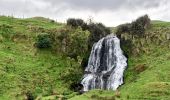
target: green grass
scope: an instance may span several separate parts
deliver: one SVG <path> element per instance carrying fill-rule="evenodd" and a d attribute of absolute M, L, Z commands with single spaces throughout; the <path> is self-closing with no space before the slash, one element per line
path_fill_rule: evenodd
<path fill-rule="evenodd" d="M 114 91 L 110 91 L 98 90 L 92 90 L 82 95 L 78 96 L 76 96 L 70 99 L 71 100 L 109 100 L 107 99 L 111 100 L 115 100 L 114 99 L 119 97 L 117 96 L 116 96 Z"/>
<path fill-rule="evenodd" d="M 46 21 L 44 17 L 44 20 L 40 17 L 41 18 L 37 17 L 30 18 L 24 19 L 14 18 L 12 17 L 0 16 L 0 21 L 1 19 L 0 24 L 0 25 L 3 24 L 16 25 L 13 27 L 20 28 L 32 26 L 42 27 L 46 29 L 53 28 L 62 27 L 63 25 L 63 24 L 55 22 L 53 22 L 49 19 L 46 19 Z"/>
<path fill-rule="evenodd" d="M 153 49 L 149 54 L 143 54 L 139 57 L 130 58 L 129 61 L 129 65 L 127 70 L 125 74 L 125 84 L 119 89 L 121 93 L 121 97 L 125 98 L 123 99 L 128 99 L 125 97 L 128 97 L 130 99 L 141 99 L 155 100 L 159 99 L 168 100 L 170 97 L 170 89 L 169 91 L 170 85 L 170 72 L 169 67 L 170 63 L 169 59 L 170 55 L 169 48 L 164 48 L 160 46 L 156 46 L 152 45 Z M 141 64 L 145 64 L 146 68 L 145 70 L 137 73 L 135 69 L 134 68 Z"/>
<path fill-rule="evenodd" d="M 56 55 L 49 51 L 51 50 L 46 50 L 40 51 L 35 48 L 32 48 L 33 44 L 26 44 L 28 45 L 17 43 L 19 44 L 9 42 L 5 42 L 7 43 L 0 44 L 1 48 L 0 49 L 0 57 L 1 55 L 0 62 L 0 68 L 1 78 L 0 76 L 1 83 L 0 87 L 1 87 L 0 91 L 3 95 L 5 94 L 10 96 L 15 97 L 18 95 L 23 95 L 29 91 L 33 92 L 33 94 L 37 94 L 49 95 L 56 92 L 60 94 L 66 91 L 69 91 L 66 84 L 63 84 L 62 80 L 60 78 L 60 73 L 64 71 L 69 65 L 70 67 L 70 62 L 75 62 L 73 61 L 69 61 L 69 59 L 66 59 L 59 56 L 54 56 Z"/>
<path fill-rule="evenodd" d="M 170 22 L 168 22 L 157 20 L 153 20 L 152 23 L 154 27 L 170 27 Z"/>
<path fill-rule="evenodd" d="M 35 18 L 25 19 L 18 19 L 10 17 L 0 16 L 0 26 L 2 27 L 0 30 L 0 86 L 0 100 L 7 100 L 12 99 L 16 100 L 26 98 L 26 94 L 29 93 L 35 98 L 40 95 L 41 97 L 52 95 L 61 95 L 64 93 L 72 93 L 72 92 L 69 88 L 67 83 L 65 83 L 63 79 L 62 81 L 62 76 L 70 67 L 70 66 L 78 64 L 73 60 L 69 58 L 63 57 L 62 56 L 55 53 L 50 49 L 44 49 L 40 50 L 33 46 L 35 42 L 35 38 L 39 32 L 30 29 L 30 27 L 40 27 L 45 29 L 46 30 L 59 28 L 63 26 L 64 25 L 59 23 L 48 21 L 50 20 L 44 20 Z"/>

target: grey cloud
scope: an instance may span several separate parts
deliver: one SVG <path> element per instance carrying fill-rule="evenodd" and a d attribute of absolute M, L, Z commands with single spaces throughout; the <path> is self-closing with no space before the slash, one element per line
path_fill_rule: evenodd
<path fill-rule="evenodd" d="M 64 11 L 68 9 L 70 10 L 79 11 L 88 10 L 92 12 L 99 12 L 102 10 L 116 11 L 121 9 L 130 10 L 146 9 L 151 8 L 158 7 L 160 4 L 160 0 L 1 0 L 0 3 L 0 9 L 3 10 L 13 11 L 12 10 L 23 12 L 39 12 L 44 10 L 45 8 L 45 11 L 53 12 L 57 13 L 59 10 L 59 12 Z M 47 7 L 41 6 L 42 3 L 48 5 Z M 37 4 L 38 3 L 40 4 Z"/>
<path fill-rule="evenodd" d="M 0 0 L 0 14 L 11 15 L 13 15 L 19 17 L 24 15 L 26 17 L 40 16 L 52 18 L 64 22 L 67 18 L 72 17 L 76 17 L 81 18 L 86 20 L 88 16 L 93 16 L 94 20 L 102 22 L 107 25 L 115 25 L 129 21 L 130 21 L 143 14 L 148 14 L 153 18 L 158 18 L 162 19 L 169 20 L 170 16 L 169 12 L 170 2 L 169 0 Z"/>
<path fill-rule="evenodd" d="M 158 7 L 160 4 L 160 0 L 47 0 L 49 1 L 45 0 L 41 0 L 45 2 L 49 2 L 52 4 L 50 5 L 57 6 L 59 4 L 66 4 L 65 8 L 67 6 L 68 8 L 76 10 L 76 9 L 78 10 L 82 10 L 86 9 L 94 11 L 107 10 L 112 10 L 112 11 L 120 9 L 128 9 L 130 10 L 134 8 L 144 9 L 145 8 L 149 8 Z"/>

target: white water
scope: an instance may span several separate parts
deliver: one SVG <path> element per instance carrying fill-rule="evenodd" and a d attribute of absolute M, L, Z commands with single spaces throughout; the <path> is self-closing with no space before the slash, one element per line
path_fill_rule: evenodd
<path fill-rule="evenodd" d="M 87 91 L 93 89 L 99 89 L 116 90 L 122 83 L 123 85 L 123 73 L 126 68 L 127 64 L 127 62 L 126 64 L 127 59 L 123 54 L 123 53 L 120 47 L 120 41 L 116 36 L 110 35 L 108 36 L 103 38 L 93 45 L 89 59 L 88 64 L 88 65 L 85 70 L 85 73 L 81 82 L 81 83 L 83 86 L 83 91 Z"/>

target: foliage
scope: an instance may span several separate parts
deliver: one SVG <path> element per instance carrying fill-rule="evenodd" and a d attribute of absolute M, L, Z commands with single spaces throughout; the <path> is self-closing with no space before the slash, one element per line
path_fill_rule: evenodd
<path fill-rule="evenodd" d="M 70 51 L 69 48 L 67 49 L 69 50 L 68 53 L 70 54 L 74 54 L 72 55 L 76 54 L 77 56 L 81 56 L 81 57 L 86 53 L 88 46 L 87 45 L 87 41 L 89 34 L 89 32 L 87 31 L 83 31 L 81 30 L 83 29 L 79 28 L 75 30 L 76 31 L 71 34 L 70 45 Z"/>
<path fill-rule="evenodd" d="M 71 18 L 67 20 L 67 25 L 70 26 L 74 27 L 78 28 L 76 27 L 81 27 L 83 31 L 84 30 L 88 30 L 90 33 L 89 37 L 88 38 L 88 49 L 91 49 L 92 45 L 103 37 L 111 33 L 110 29 L 106 27 L 101 23 L 96 23 L 90 22 L 89 24 L 85 23 L 82 19 L 77 19 Z"/>
<path fill-rule="evenodd" d="M 88 47 L 87 44 L 88 37 L 90 33 L 87 31 L 83 31 L 81 27 L 75 28 L 77 29 L 72 29 L 71 27 L 67 26 L 61 29 L 50 33 L 53 43 L 53 49 L 59 52 L 61 52 L 64 54 L 62 55 L 68 56 L 72 58 L 77 59 L 78 56 L 83 57 L 86 52 Z"/>
<path fill-rule="evenodd" d="M 76 63 L 75 62 L 73 58 L 72 60 L 74 61 L 69 63 L 71 63 L 71 66 L 68 66 L 65 70 L 63 74 L 63 72 L 59 72 L 61 73 L 61 78 L 60 76 L 61 80 L 63 80 L 63 82 L 67 83 L 71 89 L 71 85 L 79 83 L 81 80 L 80 80 L 83 74 L 83 71 L 80 65 Z"/>
<path fill-rule="evenodd" d="M 116 32 L 117 36 L 120 38 L 122 46 L 121 44 L 121 47 L 123 50 L 125 54 L 125 55 L 129 56 L 135 54 L 133 55 L 138 55 L 140 50 L 139 48 L 135 48 L 134 46 L 133 39 L 136 38 L 141 38 L 146 36 L 145 32 L 146 32 L 147 29 L 151 28 L 150 18 L 146 15 L 142 16 L 138 18 L 134 21 L 130 23 L 119 25 Z"/>
<path fill-rule="evenodd" d="M 131 25 L 131 33 L 135 35 L 135 34 L 139 36 L 144 34 L 146 29 L 148 29 L 150 26 L 150 17 L 149 19 L 148 15 L 143 15 L 145 16 L 142 16 L 136 19 L 136 21 L 132 22 Z"/>
<path fill-rule="evenodd" d="M 150 17 L 149 19 L 148 15 L 143 15 L 145 16 L 142 16 L 138 18 L 134 21 L 131 23 L 130 23 L 119 25 L 116 33 L 118 35 L 125 33 L 127 33 L 138 36 L 143 36 L 145 32 L 146 29 L 150 28 L 151 24 L 150 21 Z"/>
<path fill-rule="evenodd" d="M 39 48 L 50 48 L 52 43 L 51 44 L 51 40 L 49 34 L 45 33 L 41 33 L 43 34 L 39 34 L 37 37 L 37 39 L 36 46 Z"/>
<path fill-rule="evenodd" d="M 86 30 L 87 28 L 87 24 L 81 19 L 69 18 L 67 21 L 67 25 L 70 26 L 75 27 L 76 28 L 80 26 L 83 30 Z"/>
<path fill-rule="evenodd" d="M 140 23 L 136 22 L 132 22 L 131 25 L 131 33 L 134 35 L 140 36 L 144 34 L 145 32 L 144 26 Z"/>
<path fill-rule="evenodd" d="M 148 15 L 143 15 L 145 16 L 142 16 L 136 19 L 136 23 L 140 24 L 146 29 L 150 27 L 151 21 Z"/>
<path fill-rule="evenodd" d="M 118 26 L 117 33 L 117 35 L 121 35 L 120 34 L 128 32 L 126 33 L 130 33 L 131 24 L 129 23 L 126 24 L 123 24 Z"/>
<path fill-rule="evenodd" d="M 106 27 L 101 23 L 90 23 L 88 26 L 88 30 L 89 30 L 91 34 L 89 35 L 88 44 L 89 49 L 91 50 L 92 45 L 96 42 L 100 40 L 102 38 L 111 33 L 110 29 Z"/>

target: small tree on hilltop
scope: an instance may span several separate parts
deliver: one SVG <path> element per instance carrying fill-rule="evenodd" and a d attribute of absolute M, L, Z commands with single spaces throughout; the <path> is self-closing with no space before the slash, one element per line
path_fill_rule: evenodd
<path fill-rule="evenodd" d="M 146 29 L 150 27 L 150 21 L 151 23 L 150 19 L 147 14 L 145 15 L 140 17 L 135 21 L 138 23 L 139 23 Z"/>
<path fill-rule="evenodd" d="M 67 25 L 70 26 L 77 28 L 78 28 L 79 25 L 83 30 L 85 30 L 87 29 L 87 24 L 81 19 L 69 18 L 67 21 Z"/>
<path fill-rule="evenodd" d="M 131 27 L 131 33 L 134 35 L 138 35 L 139 36 L 144 34 L 145 33 L 145 29 L 143 25 L 140 23 L 136 22 L 132 22 Z"/>
<path fill-rule="evenodd" d="M 140 36 L 144 35 L 146 28 L 147 30 L 150 26 L 150 17 L 149 19 L 148 15 L 143 15 L 145 16 L 142 16 L 138 18 L 134 21 L 130 23 L 119 25 L 117 29 L 116 33 L 118 36 L 124 33 L 132 33 L 130 34 Z"/>

